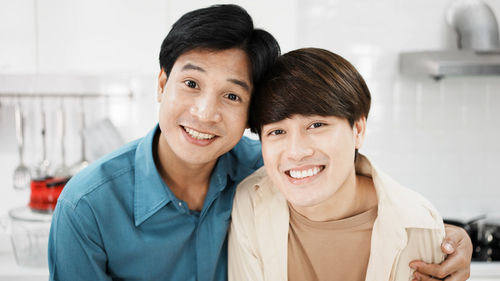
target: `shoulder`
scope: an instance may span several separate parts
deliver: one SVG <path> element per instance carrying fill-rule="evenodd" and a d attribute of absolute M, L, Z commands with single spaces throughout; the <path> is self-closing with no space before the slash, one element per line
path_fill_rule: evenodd
<path fill-rule="evenodd" d="M 239 162 L 248 167 L 255 169 L 260 168 L 263 164 L 261 153 L 261 144 L 258 140 L 254 140 L 245 136 L 244 135 L 240 141 L 237 144 L 229 153 Z"/>
<path fill-rule="evenodd" d="M 97 160 L 71 178 L 64 188 L 59 198 L 70 205 L 76 205 L 83 197 L 88 196 L 98 191 L 102 191 L 107 186 L 111 185 L 116 180 L 125 176 L 130 176 L 134 169 L 135 154 L 137 146 L 141 139 L 129 143 Z"/>
<path fill-rule="evenodd" d="M 234 148 L 227 153 L 220 157 L 226 164 L 226 168 L 232 180 L 238 183 L 251 174 L 259 168 L 263 166 L 263 162 L 261 154 L 261 146 L 259 141 L 251 139 L 247 137 L 243 137 Z"/>
<path fill-rule="evenodd" d="M 243 197 L 248 197 L 248 196 L 252 197 L 256 196 L 258 191 L 263 188 L 269 188 L 268 185 L 269 179 L 266 172 L 265 167 L 261 167 L 254 172 L 243 180 L 237 187 L 236 196 Z"/>
<path fill-rule="evenodd" d="M 379 200 L 379 216 L 384 213 L 393 219 L 397 219 L 401 224 L 408 228 L 417 228 L 440 229 L 444 228 L 441 216 L 432 203 L 419 193 L 400 184 L 384 173 L 373 167 L 376 187 Z"/>
<path fill-rule="evenodd" d="M 233 206 L 233 214 L 246 215 L 254 212 L 256 204 L 264 200 L 269 197 L 269 189 L 272 188 L 271 184 L 264 167 L 261 167 L 253 173 L 247 177 L 238 185 L 234 199 Z"/>

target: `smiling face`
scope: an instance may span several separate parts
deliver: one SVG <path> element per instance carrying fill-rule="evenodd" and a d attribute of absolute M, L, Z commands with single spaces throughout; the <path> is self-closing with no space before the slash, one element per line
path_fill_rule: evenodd
<path fill-rule="evenodd" d="M 197 165 L 211 163 L 215 163 L 218 157 L 232 149 L 241 138 L 246 127 L 248 111 L 252 88 L 250 64 L 246 53 L 240 49 L 233 48 L 228 50 L 214 51 L 197 49 L 189 51 L 178 57 L 172 69 L 168 78 L 163 70 L 159 74 L 158 100 L 160 104 L 159 123 L 161 134 L 159 141 L 160 150 L 169 152 L 170 161 L 180 164 Z"/>
<path fill-rule="evenodd" d="M 354 123 L 354 127 L 351 127 L 346 119 L 333 116 L 315 116 L 293 115 L 292 117 L 276 122 L 264 125 L 261 132 L 262 152 L 267 173 L 271 179 L 292 205 L 300 207 L 313 207 L 328 203 L 343 189 L 355 187 L 355 170 L 354 161 L 355 149 L 360 147 L 363 141 L 366 122 L 364 117 Z"/>

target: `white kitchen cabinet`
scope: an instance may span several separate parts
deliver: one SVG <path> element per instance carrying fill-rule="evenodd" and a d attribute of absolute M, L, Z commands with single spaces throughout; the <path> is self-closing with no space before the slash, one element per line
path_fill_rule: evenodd
<path fill-rule="evenodd" d="M 175 21 L 184 13 L 190 10 L 215 4 L 221 1 L 193 1 L 187 2 L 147 0 L 142 1 L 122 0 L 17 0 L 15 1 L 0 1 L 0 74 L 39 73 L 89 74 L 93 75 L 108 74 L 128 74 L 141 75 L 156 74 L 159 70 L 158 55 L 162 41 Z M 246 8 L 253 17 L 256 26 L 270 31 L 276 36 L 285 51 L 296 47 L 297 3 L 283 0 L 266 3 L 266 9 L 262 9 L 262 3 L 241 0 L 236 2 Z M 274 17 L 275 10 L 280 10 L 282 17 Z"/>
<path fill-rule="evenodd" d="M 34 11 L 33 0 L 18 0 L 14 1 L 0 1 L 0 73 L 23 73 L 35 71 L 35 52 Z"/>
<path fill-rule="evenodd" d="M 167 25 L 167 1 L 148 0 L 142 1 L 130 1 L 112 0 L 108 1 L 90 0 L 18 0 L 14 1 L 0 1 L 0 74 L 35 73 L 96 74 L 149 74 L 159 72 L 158 55 L 162 40 L 171 27 Z"/>
<path fill-rule="evenodd" d="M 46 0 L 39 1 L 40 25 L 40 64 L 42 72 L 58 73 L 62 72 L 96 74 L 119 73 L 129 73 L 142 74 L 155 73 L 159 70 L 158 59 L 158 54 L 162 40 L 170 28 L 166 23 L 166 1 L 149 0 L 143 1 L 132 1 L 112 0 L 108 1 L 90 0 Z"/>

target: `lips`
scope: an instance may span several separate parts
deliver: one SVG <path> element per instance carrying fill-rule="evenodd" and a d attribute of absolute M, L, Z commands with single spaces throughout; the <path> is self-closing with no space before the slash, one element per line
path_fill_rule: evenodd
<path fill-rule="evenodd" d="M 216 140 L 219 136 L 206 132 L 201 132 L 192 128 L 187 127 L 183 126 L 179 126 L 181 127 L 181 131 L 183 135 L 187 142 L 194 145 L 203 147 L 209 145 Z"/>
<path fill-rule="evenodd" d="M 214 138 L 215 136 L 215 135 L 207 133 L 203 133 L 187 127 L 183 127 L 184 131 L 191 137 L 198 140 L 209 140 Z"/>
<path fill-rule="evenodd" d="M 321 172 L 321 171 L 326 167 L 322 165 L 319 165 L 315 166 L 311 166 L 296 168 L 284 171 L 286 175 L 293 179 L 300 180 L 314 177 L 315 176 Z"/>

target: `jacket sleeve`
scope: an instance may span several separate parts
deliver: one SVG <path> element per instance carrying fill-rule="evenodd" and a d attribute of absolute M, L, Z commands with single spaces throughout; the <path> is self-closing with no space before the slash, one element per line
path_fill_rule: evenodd
<path fill-rule="evenodd" d="M 444 229 L 433 229 L 411 228 L 407 228 L 408 241 L 407 246 L 402 251 L 393 270 L 394 279 L 390 280 L 403 281 L 412 280 L 412 275 L 414 270 L 409 267 L 409 263 L 414 260 L 422 260 L 428 263 L 438 264 L 445 260 L 445 255 L 441 250 L 440 246 L 444 238 Z"/>
<path fill-rule="evenodd" d="M 261 260 L 258 253 L 257 248 L 256 233 L 254 221 L 254 213 L 251 201 L 250 192 L 251 188 L 246 188 L 244 181 L 237 189 L 233 205 L 232 220 L 229 232 L 228 251 L 228 273 L 229 281 L 262 281 L 264 280 Z"/>
<path fill-rule="evenodd" d="M 89 206 L 84 202 L 76 206 L 60 198 L 53 216 L 49 238 L 49 247 L 48 249 L 50 280 L 111 280 L 106 271 L 107 256 L 104 250 L 98 226 Z"/>

